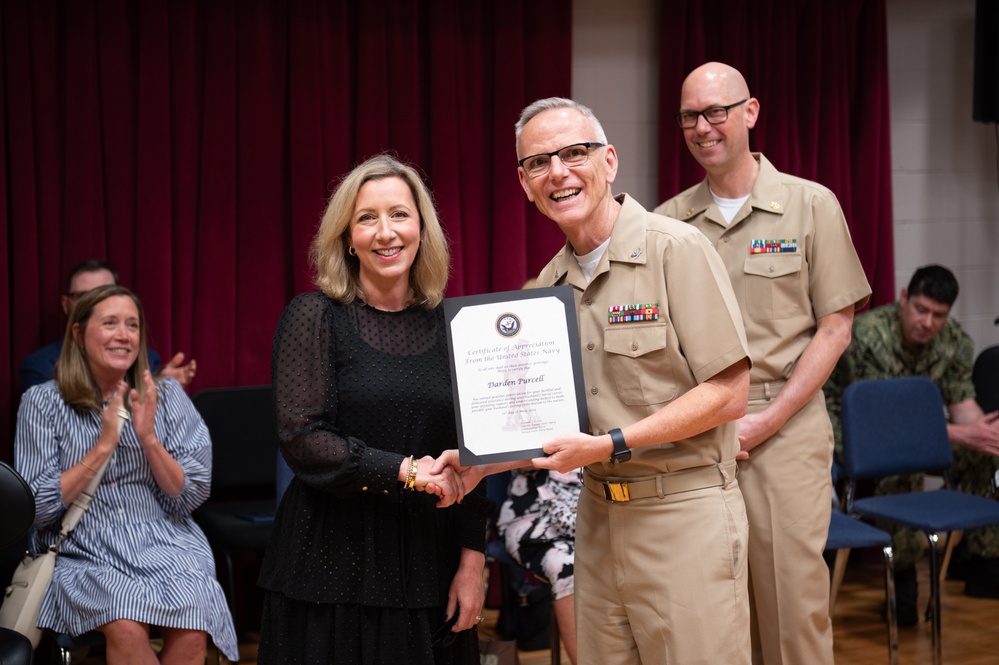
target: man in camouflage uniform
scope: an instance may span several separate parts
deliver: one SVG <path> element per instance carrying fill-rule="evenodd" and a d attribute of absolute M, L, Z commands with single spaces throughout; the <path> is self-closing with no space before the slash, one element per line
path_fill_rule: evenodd
<path fill-rule="evenodd" d="M 964 491 L 981 496 L 993 497 L 992 477 L 999 464 L 999 413 L 984 414 L 976 401 L 972 375 L 974 353 L 972 340 L 956 321 L 948 316 L 958 293 L 958 284 L 952 272 L 942 266 L 930 265 L 918 269 L 900 295 L 899 302 L 876 308 L 857 317 L 853 324 L 852 341 L 824 388 L 828 410 L 834 427 L 837 459 L 841 456 L 840 400 L 843 391 L 852 381 L 900 376 L 927 376 L 940 390 L 948 415 L 948 434 L 954 450 L 955 462 L 951 470 L 952 478 Z M 966 594 L 983 597 L 999 597 L 999 528 L 987 527 L 967 531 L 965 535 L 970 562 L 967 569 Z M 917 620 L 915 563 L 922 557 L 926 539 L 921 533 L 893 526 L 899 625 L 914 625 Z M 875 494 L 890 494 L 923 490 L 924 474 L 880 478 L 875 487 Z"/>

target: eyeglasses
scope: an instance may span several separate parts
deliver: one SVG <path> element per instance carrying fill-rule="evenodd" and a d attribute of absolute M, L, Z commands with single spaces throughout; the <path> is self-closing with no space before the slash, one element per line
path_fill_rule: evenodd
<path fill-rule="evenodd" d="M 89 291 L 72 291 L 65 294 L 69 299 L 76 300 L 84 295 Z"/>
<path fill-rule="evenodd" d="M 547 173 L 550 169 L 552 156 L 557 156 L 566 167 L 575 168 L 587 162 L 590 149 L 605 147 L 607 144 L 596 142 L 584 142 L 563 147 L 553 152 L 536 154 L 523 158 L 517 162 L 531 178 L 539 177 Z"/>
<path fill-rule="evenodd" d="M 686 129 L 696 127 L 699 116 L 703 116 L 708 123 L 712 125 L 717 125 L 725 122 L 728 118 L 728 111 L 733 108 L 748 102 L 748 98 L 725 106 L 717 106 L 708 108 L 701 111 L 683 111 L 673 114 L 680 127 Z"/>

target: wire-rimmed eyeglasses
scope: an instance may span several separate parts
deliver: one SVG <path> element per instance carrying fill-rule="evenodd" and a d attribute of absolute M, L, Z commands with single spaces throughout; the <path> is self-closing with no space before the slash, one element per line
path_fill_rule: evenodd
<path fill-rule="evenodd" d="M 599 142 L 583 142 L 563 147 L 553 152 L 531 155 L 517 161 L 530 178 L 539 177 L 549 172 L 552 157 L 557 156 L 566 167 L 573 168 L 582 165 L 588 160 L 589 150 L 603 147 L 607 145 Z"/>
<path fill-rule="evenodd" d="M 673 115 L 681 128 L 686 129 L 696 127 L 699 116 L 703 116 L 709 124 L 716 125 L 723 123 L 728 119 L 728 111 L 731 109 L 747 102 L 749 98 L 724 106 L 715 106 L 699 111 L 682 111 Z"/>

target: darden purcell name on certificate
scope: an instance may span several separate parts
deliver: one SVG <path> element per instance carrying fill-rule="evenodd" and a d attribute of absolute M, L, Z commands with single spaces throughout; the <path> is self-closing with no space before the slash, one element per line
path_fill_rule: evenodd
<path fill-rule="evenodd" d="M 558 434 L 587 429 L 586 407 L 583 395 L 578 336 L 571 287 L 548 288 L 446 299 L 445 304 L 453 389 L 462 465 L 540 457 L 543 443 Z"/>

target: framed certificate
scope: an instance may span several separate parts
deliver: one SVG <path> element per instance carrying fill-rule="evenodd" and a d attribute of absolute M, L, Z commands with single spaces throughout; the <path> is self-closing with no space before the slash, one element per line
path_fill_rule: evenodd
<path fill-rule="evenodd" d="M 583 383 L 579 340 L 572 287 L 560 286 L 444 299 L 444 307 L 460 457 L 462 466 L 533 458 L 543 456 L 542 445 L 557 434 L 589 430 Z"/>

